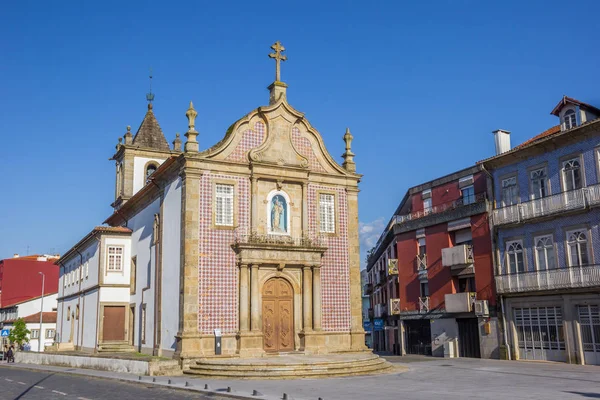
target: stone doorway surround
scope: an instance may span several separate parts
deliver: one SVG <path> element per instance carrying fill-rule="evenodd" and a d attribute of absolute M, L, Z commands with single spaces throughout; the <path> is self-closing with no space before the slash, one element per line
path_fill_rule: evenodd
<path fill-rule="evenodd" d="M 238 238 L 232 246 L 238 259 L 239 275 L 239 331 L 237 335 L 237 353 L 243 357 L 253 357 L 265 355 L 263 345 L 262 306 L 262 292 L 264 284 L 271 278 L 285 278 L 291 285 L 293 290 L 294 340 L 294 351 L 302 351 L 306 353 L 319 353 L 324 350 L 325 340 L 321 327 L 321 282 L 320 271 L 321 259 L 327 248 L 318 239 L 281 237 L 277 238 L 270 235 L 251 234 Z"/>

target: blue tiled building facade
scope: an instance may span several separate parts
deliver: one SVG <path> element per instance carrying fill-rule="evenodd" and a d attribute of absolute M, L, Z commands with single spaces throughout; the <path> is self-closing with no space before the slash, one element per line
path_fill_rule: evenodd
<path fill-rule="evenodd" d="M 496 130 L 496 156 L 481 163 L 492 174 L 495 205 L 492 217 L 494 250 L 496 261 L 496 288 L 503 310 L 503 340 L 510 358 L 576 362 L 583 364 L 600 364 L 600 119 L 600 110 L 592 106 L 565 96 L 551 113 L 559 117 L 559 125 L 510 150 L 509 132 Z"/>

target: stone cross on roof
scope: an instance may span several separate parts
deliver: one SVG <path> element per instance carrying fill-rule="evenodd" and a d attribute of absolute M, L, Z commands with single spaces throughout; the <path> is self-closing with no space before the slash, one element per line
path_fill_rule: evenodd
<path fill-rule="evenodd" d="M 280 62 L 282 61 L 286 61 L 287 59 L 286 55 L 281 54 L 285 49 L 278 40 L 270 47 L 276 52 L 268 54 L 270 58 L 274 58 L 276 61 L 276 76 L 275 80 L 276 82 L 280 82 L 281 81 L 280 76 Z"/>

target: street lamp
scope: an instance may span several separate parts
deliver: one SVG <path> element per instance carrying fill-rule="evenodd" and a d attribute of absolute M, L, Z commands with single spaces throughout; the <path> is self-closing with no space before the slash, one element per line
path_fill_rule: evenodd
<path fill-rule="evenodd" d="M 43 308 L 44 294 L 45 274 L 42 272 L 38 272 L 42 277 L 42 289 L 41 304 L 40 317 L 40 321 L 38 339 L 38 352 L 41 352 L 42 334 L 43 314 Z"/>

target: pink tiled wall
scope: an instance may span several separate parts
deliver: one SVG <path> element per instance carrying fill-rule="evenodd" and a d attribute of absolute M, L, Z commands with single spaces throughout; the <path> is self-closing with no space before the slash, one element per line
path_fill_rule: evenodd
<path fill-rule="evenodd" d="M 309 166 L 310 171 L 325 172 L 314 153 L 311 143 L 308 139 L 302 136 L 298 128 L 294 127 L 292 130 L 292 142 L 297 151 L 302 155 L 308 159 Z"/>
<path fill-rule="evenodd" d="M 327 236 L 325 240 L 328 248 L 323 257 L 321 270 L 322 290 L 322 329 L 326 331 L 350 331 L 350 289 L 348 247 L 347 206 L 346 191 L 342 189 L 309 184 L 308 189 L 308 206 L 309 232 L 318 232 L 317 219 L 318 205 L 317 190 L 337 191 L 338 208 L 336 218 L 338 218 L 337 235 L 333 236 Z"/>
<path fill-rule="evenodd" d="M 213 329 L 220 328 L 225 333 L 235 333 L 238 329 L 238 270 L 236 266 L 235 254 L 231 248 L 234 238 L 234 230 L 212 229 L 212 213 L 213 183 L 214 179 L 237 180 L 235 196 L 238 200 L 237 221 L 240 228 L 249 226 L 250 203 L 249 198 L 250 191 L 248 178 L 212 174 L 206 171 L 202 176 L 200 185 L 199 236 L 200 240 L 199 251 L 199 333 L 213 333 Z"/>
<path fill-rule="evenodd" d="M 233 152 L 226 157 L 226 161 L 244 162 L 248 162 L 247 152 L 253 148 L 260 146 L 263 142 L 265 138 L 265 125 L 261 122 L 256 122 L 253 129 L 249 129 L 243 132 L 242 138 Z"/>

